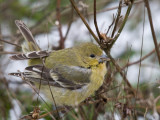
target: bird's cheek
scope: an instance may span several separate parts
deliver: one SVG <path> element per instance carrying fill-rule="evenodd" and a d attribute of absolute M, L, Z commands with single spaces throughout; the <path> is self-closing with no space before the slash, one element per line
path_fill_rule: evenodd
<path fill-rule="evenodd" d="M 92 66 L 94 66 L 98 65 L 98 61 L 96 60 L 92 60 L 91 63 Z"/>

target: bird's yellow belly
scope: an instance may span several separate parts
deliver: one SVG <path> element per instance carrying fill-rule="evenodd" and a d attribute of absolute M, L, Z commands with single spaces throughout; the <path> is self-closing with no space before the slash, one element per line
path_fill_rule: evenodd
<path fill-rule="evenodd" d="M 93 67 L 92 72 L 93 74 L 91 76 L 90 80 L 91 80 L 89 84 L 88 84 L 82 88 L 81 89 L 73 90 L 65 89 L 51 86 L 52 91 L 55 101 L 57 105 L 62 105 L 75 106 L 79 104 L 79 103 L 83 101 L 88 97 L 94 93 L 103 83 L 104 77 L 106 72 L 106 68 L 102 63 L 102 67 L 101 65 L 98 71 L 96 67 L 95 70 Z M 52 100 L 53 102 L 52 96 L 49 90 L 49 86 L 43 86 L 43 91 L 47 98 L 48 96 L 49 100 Z"/>

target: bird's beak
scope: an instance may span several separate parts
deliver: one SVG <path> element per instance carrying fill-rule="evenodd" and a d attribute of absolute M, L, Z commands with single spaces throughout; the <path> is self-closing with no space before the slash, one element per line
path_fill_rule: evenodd
<path fill-rule="evenodd" d="M 101 63 L 106 62 L 111 60 L 107 57 L 107 56 L 103 54 L 104 55 L 100 56 L 99 63 Z"/>

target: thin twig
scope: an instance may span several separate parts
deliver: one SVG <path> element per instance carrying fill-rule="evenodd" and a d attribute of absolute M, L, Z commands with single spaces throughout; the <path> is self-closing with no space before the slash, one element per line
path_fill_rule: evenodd
<path fill-rule="evenodd" d="M 1 39 L 0 38 L 0 42 L 1 40 L 2 42 L 10 44 L 21 48 L 21 46 L 17 44 L 11 42 Z"/>
<path fill-rule="evenodd" d="M 56 18 L 58 22 L 58 29 L 60 38 L 59 43 L 59 49 L 63 49 L 64 47 L 64 38 L 62 32 L 62 28 L 60 20 L 61 19 L 60 6 L 61 0 L 57 0 L 56 13 Z"/>
<path fill-rule="evenodd" d="M 44 103 L 45 103 L 48 108 L 50 108 L 50 107 L 40 94 L 39 94 L 37 90 L 31 83 L 27 81 L 23 78 L 21 79 L 24 80 L 34 91 L 39 97 L 40 95 L 40 97 Z"/>
<path fill-rule="evenodd" d="M 151 12 L 148 0 L 144 0 L 146 7 L 147 8 L 148 16 L 150 24 L 152 35 L 155 47 L 155 48 L 159 62 L 159 66 L 160 64 L 160 53 L 158 45 L 157 40 L 154 29 L 152 18 Z"/>
<path fill-rule="evenodd" d="M 80 17 L 83 22 L 86 26 L 89 31 L 93 37 L 97 42 L 99 44 L 100 44 L 99 40 L 92 30 L 91 29 L 90 27 L 83 16 L 80 12 L 76 6 L 74 1 L 72 0 L 70 0 L 71 3 L 77 13 Z"/>
<path fill-rule="evenodd" d="M 0 54 L 20 54 L 20 52 L 15 52 L 3 51 L 1 52 L 0 50 Z"/>
<path fill-rule="evenodd" d="M 128 19 L 128 17 L 130 13 L 133 3 L 134 0 L 131 0 L 131 3 L 129 5 L 126 13 L 123 21 L 118 31 L 118 32 L 114 38 L 114 39 L 109 48 L 109 50 L 110 50 L 118 38 L 122 31 Z"/>
<path fill-rule="evenodd" d="M 158 96 L 154 99 L 154 103 L 157 103 L 160 98 L 160 95 Z"/>
<path fill-rule="evenodd" d="M 117 9 L 118 9 L 119 6 L 117 6 L 110 8 L 106 8 L 102 10 L 97 10 L 96 12 L 97 14 L 100 13 L 111 11 Z M 143 2 L 143 0 L 138 0 L 140 1 L 135 1 L 134 4 L 144 3 Z M 126 4 L 122 4 L 121 8 L 122 7 L 126 7 L 127 5 Z M 89 16 L 94 14 L 94 12 L 91 12 L 88 14 Z"/>
<path fill-rule="evenodd" d="M 49 88 L 53 101 L 54 104 L 57 112 L 58 118 L 60 118 L 59 112 L 58 111 L 56 102 L 53 95 L 49 81 L 47 74 L 46 76 Z M 44 60 L 42 63 L 43 63 L 43 66 L 45 66 Z"/>
<path fill-rule="evenodd" d="M 144 13 L 143 20 L 144 18 L 143 23 L 143 29 L 142 38 L 141 49 L 140 60 L 142 58 L 142 53 L 143 47 L 144 35 L 144 31 L 145 17 L 145 6 L 144 8 Z M 140 76 L 141 65 L 141 61 L 140 61 L 139 68 L 138 79 L 137 88 L 136 95 L 136 100 L 137 98 L 138 87 L 139 89 L 138 85 L 139 86 Z M 135 104 L 136 104 L 136 103 L 135 102 Z"/>
<path fill-rule="evenodd" d="M 123 71 L 126 67 L 139 63 L 141 60 L 141 62 L 153 54 L 156 50 L 154 49 L 146 55 L 140 59 L 136 61 L 131 63 L 128 63 L 123 67 L 122 68 Z M 160 47 L 160 42 L 158 46 Z"/>
<path fill-rule="evenodd" d="M 44 69 L 44 65 L 43 64 L 41 75 L 40 81 L 39 85 L 38 94 L 40 94 L 41 85 L 42 77 Z M 39 101 L 39 95 L 37 98 L 37 105 Z M 45 58 L 43 59 L 42 57 L 42 61 L 45 62 L 46 59 Z"/>
<path fill-rule="evenodd" d="M 100 34 L 99 29 L 97 24 L 96 13 L 96 0 L 94 0 L 94 23 L 96 30 L 97 33 L 98 35 L 100 41 L 102 38 Z"/>
<path fill-rule="evenodd" d="M 53 111 L 46 113 L 40 116 L 39 116 L 38 120 L 39 119 L 43 118 L 49 115 L 50 114 L 56 113 L 57 111 L 58 110 L 53 110 Z M 57 108 L 59 111 L 64 110 L 64 108 Z"/>
<path fill-rule="evenodd" d="M 71 19 L 68 25 L 68 28 L 64 37 L 64 39 L 65 41 L 67 37 L 72 24 L 73 20 L 73 8 L 72 6 L 71 13 Z"/>
<path fill-rule="evenodd" d="M 120 0 L 118 10 L 118 12 L 115 23 L 112 33 L 111 37 L 112 39 L 114 35 L 117 28 L 117 27 L 121 13 L 122 0 Z"/>
<path fill-rule="evenodd" d="M 113 25 L 115 21 L 115 18 L 113 13 L 113 19 L 111 24 L 110 24 L 106 33 L 106 37 L 109 31 Z"/>

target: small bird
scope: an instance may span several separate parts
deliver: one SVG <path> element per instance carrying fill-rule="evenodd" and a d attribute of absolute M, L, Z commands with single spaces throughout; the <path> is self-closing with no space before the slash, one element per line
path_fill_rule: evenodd
<path fill-rule="evenodd" d="M 83 43 L 77 46 L 70 48 L 54 51 L 41 50 L 35 41 L 31 32 L 23 22 L 19 20 L 14 21 L 27 42 L 28 43 L 22 46 L 24 53 L 11 56 L 10 58 L 14 60 L 28 60 L 28 67 L 26 67 L 24 72 L 9 73 L 11 75 L 23 78 L 26 81 L 32 82 L 38 87 L 41 82 L 41 89 L 45 96 L 51 100 L 53 100 L 49 89 L 49 85 L 50 85 L 53 96 L 57 105 L 75 106 L 83 101 L 97 90 L 98 90 L 103 83 L 105 74 L 107 73 L 106 62 L 110 60 L 104 56 L 101 48 L 96 45 L 92 43 Z"/>

